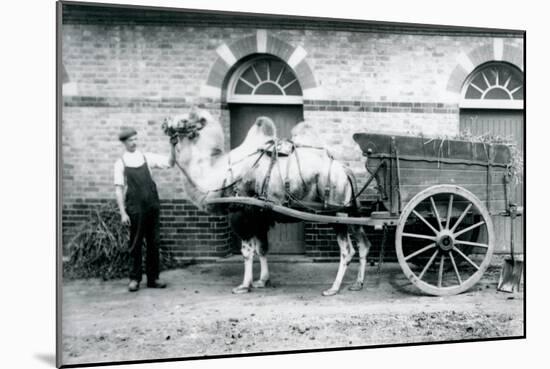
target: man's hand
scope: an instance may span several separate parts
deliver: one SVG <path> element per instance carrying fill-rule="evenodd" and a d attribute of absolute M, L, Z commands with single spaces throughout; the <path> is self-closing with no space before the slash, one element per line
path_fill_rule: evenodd
<path fill-rule="evenodd" d="M 126 212 L 122 213 L 121 214 L 121 221 L 123 225 L 129 226 L 131 222 L 130 223 L 130 218 Z"/>

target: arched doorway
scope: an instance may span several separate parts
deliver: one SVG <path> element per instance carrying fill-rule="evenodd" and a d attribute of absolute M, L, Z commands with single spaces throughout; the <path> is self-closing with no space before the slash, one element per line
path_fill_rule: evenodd
<path fill-rule="evenodd" d="M 488 135 L 509 140 L 515 144 L 517 151 L 523 155 L 524 151 L 524 94 L 523 73 L 513 65 L 505 62 L 488 62 L 475 69 L 465 81 L 462 91 L 462 99 L 460 105 L 460 129 L 462 133 L 467 132 L 475 137 Z M 510 243 L 510 226 L 509 219 L 496 215 L 493 219 L 495 226 L 495 232 L 497 236 L 497 251 L 506 251 Z M 524 203 L 523 183 L 518 183 L 511 195 L 511 201 L 523 207 Z M 514 239 L 515 245 L 523 245 L 523 221 L 519 217 L 514 225 L 515 235 Z"/>
<path fill-rule="evenodd" d="M 230 141 L 232 149 L 240 145 L 243 141 L 250 128 L 258 116 L 268 116 L 274 121 L 277 128 L 277 134 L 279 138 L 289 138 L 292 127 L 303 120 L 303 112 L 302 89 L 294 71 L 284 62 L 280 59 L 270 55 L 259 55 L 241 64 L 232 75 L 227 88 L 227 100 L 230 113 Z M 304 253 L 304 228 L 303 223 L 294 223 L 292 224 L 278 224 L 270 230 L 268 237 L 270 248 L 270 253 L 289 254 L 299 254 Z M 235 241 L 234 251 L 240 252 L 240 242 Z"/>

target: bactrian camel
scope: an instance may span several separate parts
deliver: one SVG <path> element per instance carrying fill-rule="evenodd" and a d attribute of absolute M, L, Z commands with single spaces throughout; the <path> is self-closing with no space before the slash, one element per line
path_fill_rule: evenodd
<path fill-rule="evenodd" d="M 258 117 L 242 144 L 229 152 L 224 152 L 224 134 L 221 124 L 206 110 L 194 108 L 183 114 L 166 118 L 163 126 L 166 134 L 170 135 L 176 147 L 176 162 L 183 174 L 183 184 L 190 201 L 203 211 L 227 214 L 232 228 L 242 240 L 241 252 L 244 258 L 244 275 L 242 283 L 233 289 L 233 293 L 249 292 L 251 287 L 258 288 L 266 287 L 270 282 L 267 258 L 268 246 L 268 230 L 277 221 L 300 221 L 296 219 L 289 219 L 257 207 L 240 205 L 234 206 L 206 204 L 208 200 L 224 196 L 246 196 L 260 198 L 278 204 L 287 205 L 291 199 L 294 203 L 322 204 L 327 208 L 349 213 L 355 209 L 354 184 L 349 172 L 324 149 L 302 144 L 282 144 L 276 138 L 276 127 L 269 117 Z M 351 237 L 355 239 L 359 253 L 360 264 L 356 280 L 349 290 L 362 290 L 365 275 L 366 259 L 370 244 L 362 227 L 335 224 L 334 228 L 340 252 L 340 260 L 337 275 L 331 287 L 322 294 L 326 296 L 338 293 L 347 268 L 355 253 Z M 253 255 L 258 254 L 261 267 L 260 278 L 253 283 Z M 304 123 L 300 123 L 293 132 L 304 132 Z M 307 142 L 307 138 L 293 137 L 295 142 Z M 274 157 L 275 147 L 281 153 Z"/>

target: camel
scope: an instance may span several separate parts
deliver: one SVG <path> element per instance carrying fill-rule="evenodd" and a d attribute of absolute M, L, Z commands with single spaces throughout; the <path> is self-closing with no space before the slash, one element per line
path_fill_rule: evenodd
<path fill-rule="evenodd" d="M 295 222 L 301 220 L 285 218 L 281 215 L 254 206 L 208 204 L 208 200 L 226 196 L 245 196 L 261 198 L 283 206 L 290 199 L 296 202 L 318 203 L 330 208 L 337 208 L 341 211 L 351 212 L 356 206 L 353 195 L 354 185 L 349 172 L 342 164 L 332 158 L 326 150 L 308 145 L 294 146 L 291 154 L 274 156 L 269 150 L 279 146 L 280 152 L 285 148 L 276 137 L 276 126 L 269 117 L 258 117 L 240 147 L 224 153 L 224 136 L 221 124 L 206 110 L 193 108 L 189 112 L 166 118 L 163 125 L 164 131 L 171 139 L 176 148 L 176 163 L 183 174 L 183 184 L 190 201 L 201 210 L 211 213 L 227 214 L 232 228 L 242 240 L 241 251 L 244 261 L 244 274 L 242 283 L 233 289 L 232 293 L 248 293 L 252 288 L 263 288 L 271 284 L 267 258 L 268 246 L 268 230 L 276 222 Z M 358 248 L 360 265 L 355 282 L 348 288 L 356 292 L 362 289 L 365 276 L 366 258 L 371 244 L 361 226 L 334 224 L 340 252 L 340 261 L 336 277 L 331 287 L 321 293 L 325 296 L 331 296 L 339 292 L 345 272 L 355 253 L 352 236 L 355 240 Z M 256 253 L 260 262 L 260 275 L 258 280 L 253 281 L 253 258 Z M 305 131 L 297 126 L 294 132 Z M 312 142 L 306 138 L 301 141 Z"/>

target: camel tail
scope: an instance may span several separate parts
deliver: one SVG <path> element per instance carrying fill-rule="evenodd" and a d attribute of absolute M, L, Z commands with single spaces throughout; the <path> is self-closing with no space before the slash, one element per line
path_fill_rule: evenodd
<path fill-rule="evenodd" d="M 356 196 L 357 190 L 357 181 L 355 176 L 353 172 L 350 168 L 346 167 L 344 167 L 345 173 L 347 177 L 348 181 L 349 185 L 350 183 L 351 198 L 349 199 L 351 208 L 354 213 L 358 213 L 360 205 L 359 200 Z"/>

